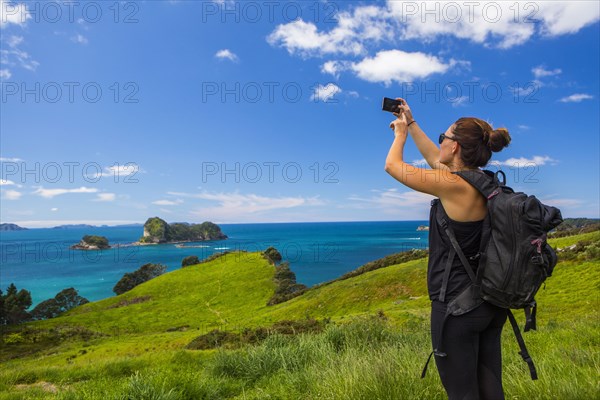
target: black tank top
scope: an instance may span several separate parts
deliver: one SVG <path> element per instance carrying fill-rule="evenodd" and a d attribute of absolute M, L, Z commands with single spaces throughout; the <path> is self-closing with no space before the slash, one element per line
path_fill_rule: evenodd
<path fill-rule="evenodd" d="M 460 248 L 468 259 L 476 255 L 479 251 L 483 221 L 465 222 L 454 221 L 447 216 L 440 201 L 437 199 L 432 201 L 429 222 L 429 238 L 428 287 L 429 296 L 431 300 L 439 300 L 444 271 L 449 253 L 452 245 L 444 230 L 439 224 L 436 217 L 439 208 L 453 230 Z M 449 277 L 445 302 L 451 300 L 470 284 L 470 279 L 458 256 L 455 255 Z M 476 271 L 478 260 L 469 260 L 470 264 Z"/>

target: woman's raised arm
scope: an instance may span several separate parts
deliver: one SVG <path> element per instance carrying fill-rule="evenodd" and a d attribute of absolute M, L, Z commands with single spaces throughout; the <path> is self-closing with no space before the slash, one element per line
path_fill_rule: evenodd
<path fill-rule="evenodd" d="M 439 160 L 440 150 L 438 146 L 429 138 L 414 119 L 410 108 L 404 99 L 398 98 L 396 100 L 402 100 L 402 104 L 398 107 L 403 110 L 408 120 L 409 126 L 408 131 L 420 152 L 423 156 L 430 167 L 436 169 L 448 170 L 448 167 L 440 163 Z M 415 121 L 412 124 L 411 121 Z"/>

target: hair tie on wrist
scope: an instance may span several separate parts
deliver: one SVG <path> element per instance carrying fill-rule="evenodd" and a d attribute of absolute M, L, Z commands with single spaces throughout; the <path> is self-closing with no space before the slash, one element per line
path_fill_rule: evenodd
<path fill-rule="evenodd" d="M 414 120 L 410 122 L 407 126 L 408 127 L 412 124 L 416 122 L 416 120 Z"/>

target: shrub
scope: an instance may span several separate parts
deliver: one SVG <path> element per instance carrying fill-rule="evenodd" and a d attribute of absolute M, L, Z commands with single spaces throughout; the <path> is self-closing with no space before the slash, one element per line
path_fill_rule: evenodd
<path fill-rule="evenodd" d="M 289 267 L 289 263 L 285 262 L 276 266 L 274 278 L 276 285 L 275 293 L 268 301 L 267 305 L 272 305 L 284 302 L 290 299 L 298 296 L 304 293 L 308 289 L 305 285 L 296 283 L 296 277 Z"/>
<path fill-rule="evenodd" d="M 108 239 L 107 238 L 103 236 L 91 235 L 85 235 L 82 239 L 83 242 L 89 245 L 92 245 L 97 247 L 100 249 L 105 249 L 110 248 Z"/>
<path fill-rule="evenodd" d="M 17 324 L 29 320 L 31 317 L 30 313 L 26 311 L 32 304 L 31 293 L 23 288 L 19 292 L 16 286 L 11 283 L 7 289 L 7 293 L 4 295 L 0 289 L 0 325 L 4 325 Z"/>
<path fill-rule="evenodd" d="M 279 263 L 282 259 L 282 257 L 280 253 L 279 253 L 277 249 L 271 246 L 271 247 L 267 248 L 263 253 L 263 257 L 267 259 L 270 263 L 274 265 Z"/>
<path fill-rule="evenodd" d="M 79 295 L 76 289 L 72 288 L 67 288 L 58 293 L 53 299 L 46 300 L 38 304 L 31 312 L 32 318 L 37 320 L 54 318 L 61 314 L 74 308 L 89 302 L 87 299 Z"/>
<path fill-rule="evenodd" d="M 124 293 L 132 289 L 136 286 L 163 274 L 167 268 L 165 265 L 148 263 L 143 265 L 137 270 L 132 273 L 126 273 L 113 288 L 113 292 L 119 295 Z"/>
<path fill-rule="evenodd" d="M 244 344 L 258 344 L 275 335 L 284 335 L 288 336 L 306 333 L 320 333 L 330 321 L 328 318 L 320 321 L 313 319 L 307 319 L 305 320 L 283 320 L 275 323 L 269 327 L 245 328 L 239 333 L 223 331 L 215 329 L 207 333 L 196 338 L 186 346 L 187 349 L 196 350 L 204 350 L 222 347 L 229 348 L 234 348 L 239 347 Z"/>
<path fill-rule="evenodd" d="M 183 259 L 181 265 L 183 267 L 199 264 L 200 262 L 199 258 L 196 256 L 188 256 Z"/>

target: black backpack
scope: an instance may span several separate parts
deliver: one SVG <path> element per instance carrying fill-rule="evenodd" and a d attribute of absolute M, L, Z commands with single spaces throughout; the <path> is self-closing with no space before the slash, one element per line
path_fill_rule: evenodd
<path fill-rule="evenodd" d="M 520 348 L 520 354 L 529 366 L 532 379 L 537 379 L 537 373 L 532 360 L 528 353 L 517 323 L 510 309 L 524 309 L 526 318 L 525 332 L 536 328 L 536 304 L 534 297 L 544 281 L 550 276 L 557 262 L 556 252 L 546 243 L 546 234 L 562 222 L 562 216 L 557 208 L 544 205 L 536 198 L 514 190 L 506 185 L 506 177 L 502 171 L 495 172 L 476 170 L 455 172 L 477 189 L 487 198 L 488 213 L 483 222 L 481 245 L 478 255 L 478 267 L 475 273 L 462 251 L 448 222 L 442 207 L 438 207 L 437 221 L 451 240 L 454 251 L 448 256 L 453 258 L 458 255 L 472 282 L 470 286 L 448 303 L 446 318 L 450 315 L 462 315 L 474 309 L 484 301 L 508 309 L 508 316 Z M 422 374 L 424 378 L 432 353 L 442 357 L 447 356 L 440 347 L 443 325 L 438 345 L 430 355 Z M 441 298 L 445 295 L 451 262 L 447 262 L 442 285 Z"/>

